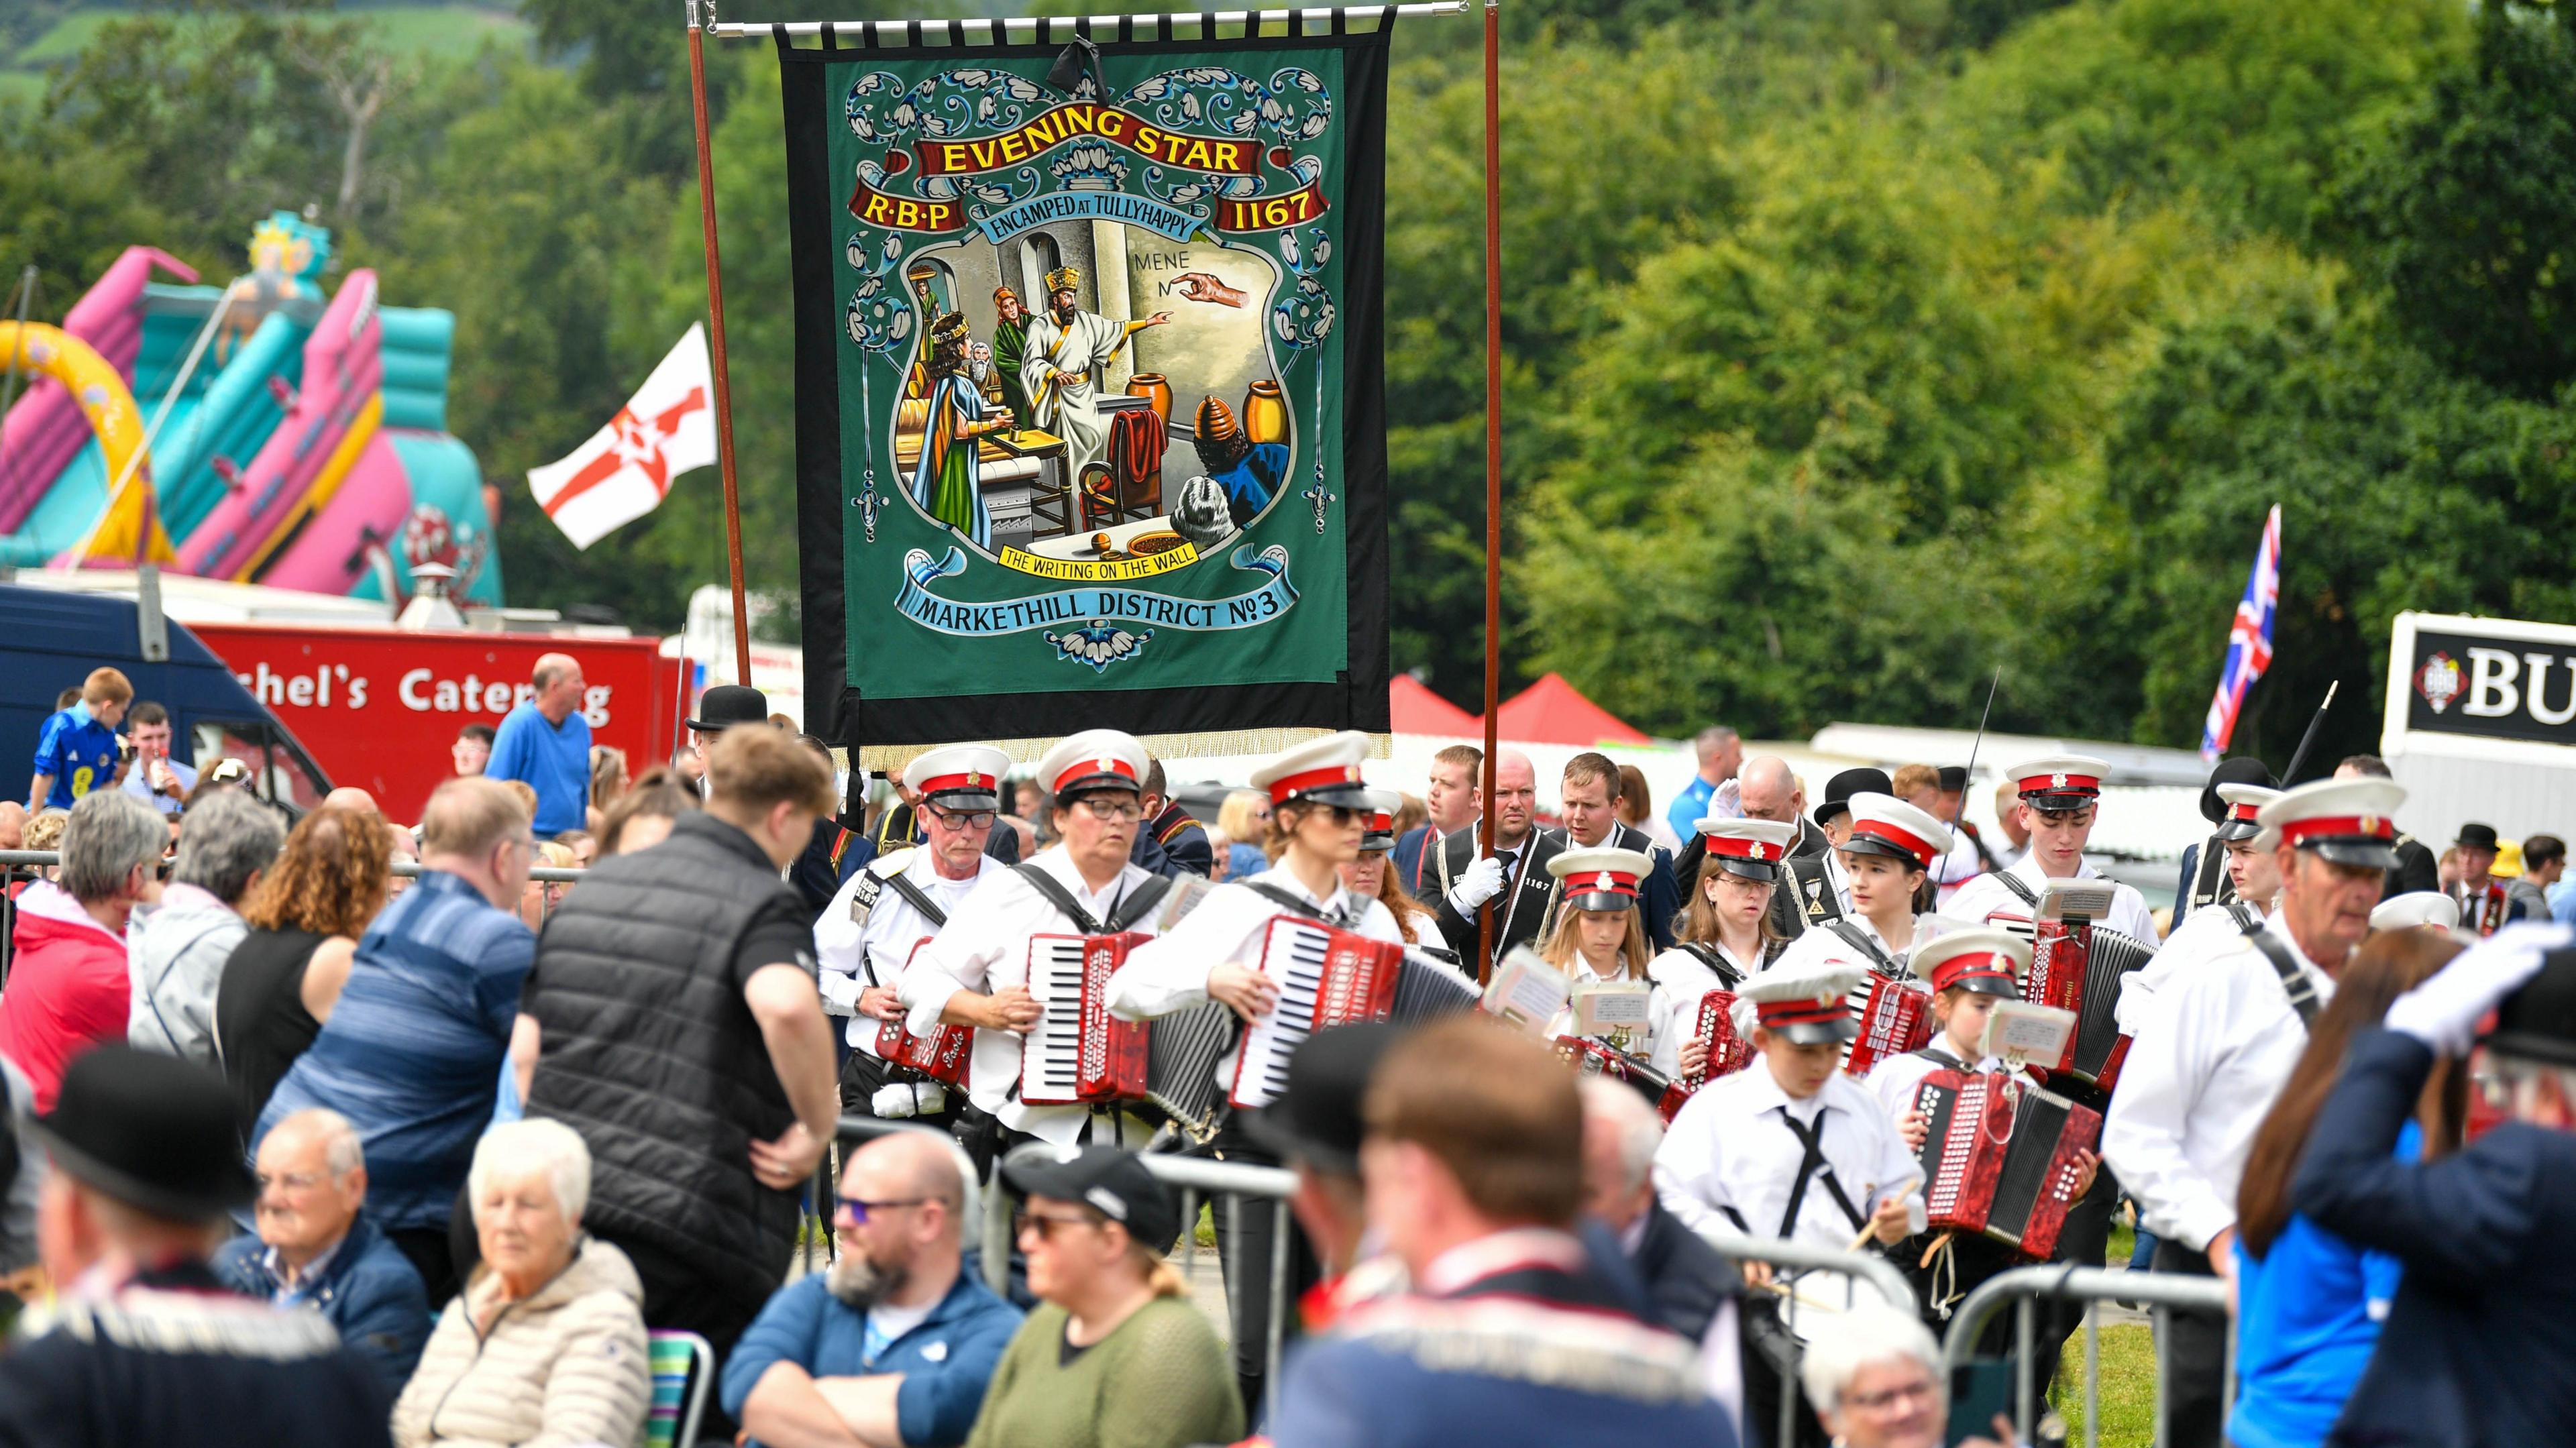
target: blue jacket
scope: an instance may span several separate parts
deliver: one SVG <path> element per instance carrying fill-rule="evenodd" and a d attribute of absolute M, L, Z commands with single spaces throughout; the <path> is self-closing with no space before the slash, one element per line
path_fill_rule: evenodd
<path fill-rule="evenodd" d="M 2335 1421 L 2372 1354 L 2402 1276 L 2401 1264 L 2389 1254 L 2362 1250 L 2319 1227 L 2303 1214 L 2293 1214 L 2262 1257 L 2255 1256 L 2241 1238 L 2235 1244 L 2239 1306 L 2237 1344 L 2239 1395 L 2227 1429 L 2237 1448 L 2317 1448 Z M 2421 1158 L 2421 1130 L 2410 1120 L 2400 1138 L 2399 1160 L 2411 1162 Z"/>
<path fill-rule="evenodd" d="M 903 1373 L 896 1401 L 900 1436 L 909 1448 L 934 1448 L 962 1443 L 971 1429 L 1000 1356 L 1022 1321 L 1023 1313 L 997 1297 L 969 1272 L 962 1269 L 955 1284 L 925 1320 L 896 1339 L 871 1363 L 864 1354 L 864 1314 L 830 1296 L 825 1273 L 809 1274 L 774 1294 L 728 1356 L 720 1380 L 721 1403 L 727 1415 L 739 1421 L 753 1388 L 773 1364 L 788 1360 L 816 1378 Z"/>
<path fill-rule="evenodd" d="M 421 1278 L 406 1257 L 361 1216 L 328 1261 L 302 1283 L 292 1301 L 316 1307 L 338 1332 L 342 1343 L 370 1365 L 384 1383 L 389 1398 L 397 1396 L 414 1371 L 434 1320 Z M 267 1247 L 255 1237 L 243 1236 L 226 1243 L 211 1260 L 214 1273 L 232 1290 L 264 1300 L 275 1300 L 281 1284 L 267 1262 Z"/>
<path fill-rule="evenodd" d="M 2564 1226 L 2576 1213 L 2576 1135 L 2508 1121 L 2455 1154 L 2425 1165 L 2403 1165 L 2393 1154 L 2433 1063 L 2432 1050 L 2414 1038 L 2376 1028 L 2358 1034 L 2316 1123 L 2292 1185 L 2292 1199 L 2314 1223 L 2358 1247 L 2388 1252 L 2404 1263 L 2404 1276 L 2374 1356 L 2327 1441 L 2328 1445 L 2440 1445 L 2474 1448 L 2576 1443 L 2576 1271 L 2568 1265 Z"/>
<path fill-rule="evenodd" d="M 1357 1309 L 1326 1337 L 1301 1344 L 1287 1363 L 1267 1436 L 1279 1448 L 1405 1448 L 1460 1444 L 1489 1448 L 1631 1448 L 1643 1444 L 1690 1444 L 1697 1448 L 1734 1448 L 1739 1439 L 1727 1410 L 1706 1395 L 1694 1345 L 1632 1314 L 1633 1284 L 1616 1282 L 1587 1263 L 1570 1268 L 1536 1261 L 1510 1264 L 1447 1295 L 1403 1297 Z"/>

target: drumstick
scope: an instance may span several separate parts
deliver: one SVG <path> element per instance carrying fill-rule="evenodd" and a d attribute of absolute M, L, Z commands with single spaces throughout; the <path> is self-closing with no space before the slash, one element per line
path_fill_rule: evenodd
<path fill-rule="evenodd" d="M 1868 1243 L 1875 1231 L 1874 1224 L 1862 1228 L 1845 1250 L 1856 1252 Z M 1909 1178 L 1891 1195 L 1890 1200 L 1901 1201 L 1913 1192 L 1922 1180 L 1918 1175 Z"/>

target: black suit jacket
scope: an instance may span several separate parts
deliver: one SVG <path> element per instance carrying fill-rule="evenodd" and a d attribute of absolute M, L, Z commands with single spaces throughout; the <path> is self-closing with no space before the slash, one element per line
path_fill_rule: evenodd
<path fill-rule="evenodd" d="M 2434 1062 L 2430 1048 L 2408 1036 L 2373 1028 L 2355 1037 L 2341 1076 L 2321 1110 L 2294 1179 L 2291 1201 L 2319 1225 L 2361 1248 L 2385 1251 L 2404 1261 L 2405 1274 L 2373 1357 L 2326 1443 L 2333 1445 L 2449 1445 L 2454 1448 L 2576 1443 L 2576 1272 L 2567 1264 L 2566 1223 L 2576 1216 L 2576 1135 L 2508 1121 L 2455 1154 L 2422 1166 L 2398 1162 L 2393 1149 Z"/>
<path fill-rule="evenodd" d="M 1131 862 L 1153 874 L 1176 879 L 1185 875 L 1210 876 L 1213 865 L 1212 844 L 1203 827 L 1177 803 L 1170 803 L 1154 820 L 1141 822 L 1131 846 Z"/>
<path fill-rule="evenodd" d="M 1740 1294 L 1741 1279 L 1733 1263 L 1683 1224 L 1657 1201 L 1649 1209 L 1643 1236 L 1631 1261 L 1650 1297 L 1655 1319 L 1662 1325 L 1695 1343 L 1702 1340 L 1721 1309 Z"/>
<path fill-rule="evenodd" d="M 1501 893 L 1490 904 L 1496 926 L 1494 957 L 1498 962 L 1513 946 L 1533 940 L 1550 901 L 1554 880 L 1545 866 L 1565 845 L 1562 831 L 1534 830 L 1525 842 Z M 1449 890 L 1478 857 L 1478 830 L 1468 828 L 1442 838 L 1428 862 L 1425 903 L 1436 900 L 1435 911 L 1442 934 L 1462 962 L 1475 962 L 1478 931 L 1475 915 L 1461 915 L 1448 901 Z"/>
<path fill-rule="evenodd" d="M 2394 841 L 2400 864 L 2387 872 L 2383 895 L 2389 897 L 2404 893 L 2441 890 L 2437 855 L 2430 848 L 2410 835 L 2401 832 Z"/>

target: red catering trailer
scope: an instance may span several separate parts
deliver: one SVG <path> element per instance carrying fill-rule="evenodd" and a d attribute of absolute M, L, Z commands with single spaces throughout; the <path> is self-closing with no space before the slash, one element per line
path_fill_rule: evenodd
<path fill-rule="evenodd" d="M 301 740 L 334 784 L 364 788 L 398 822 L 417 821 L 429 793 L 453 772 L 451 746 L 463 726 L 478 722 L 497 728 L 506 712 L 531 693 L 534 664 L 546 652 L 567 652 L 581 664 L 587 686 L 582 709 L 596 743 L 623 749 L 634 773 L 670 755 L 680 741 L 689 669 L 686 659 L 662 656 L 659 638 L 465 631 L 411 631 L 385 626 L 191 621 L 188 627 L 224 662 L 246 688 Z"/>

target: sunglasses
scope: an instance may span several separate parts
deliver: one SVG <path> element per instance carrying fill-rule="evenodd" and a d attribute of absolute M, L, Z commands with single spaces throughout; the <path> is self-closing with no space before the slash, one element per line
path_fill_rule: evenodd
<path fill-rule="evenodd" d="M 1054 1231 L 1061 1227 L 1098 1227 L 1099 1221 L 1089 1216 L 1078 1214 L 1067 1215 L 1043 1213 L 1022 1209 L 1014 1213 L 1013 1226 L 1015 1236 L 1025 1232 L 1033 1232 L 1041 1242 L 1051 1241 Z"/>
<path fill-rule="evenodd" d="M 921 1205 L 926 1199 L 893 1199 L 873 1201 L 842 1196 L 838 1201 L 841 1212 L 849 1216 L 854 1224 L 863 1225 L 869 1221 L 872 1213 L 888 1211 Z"/>

